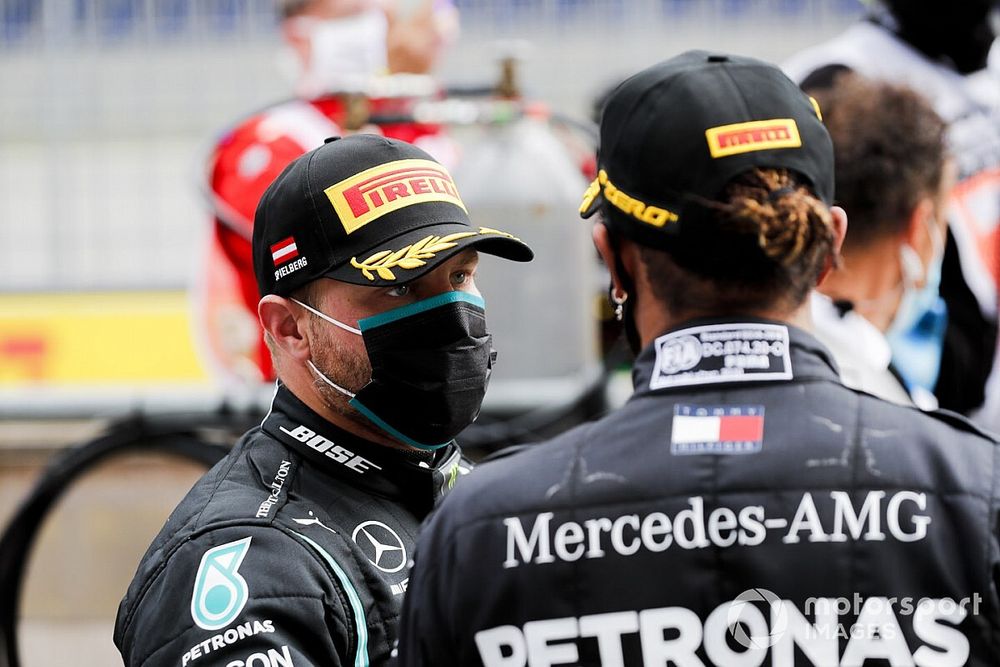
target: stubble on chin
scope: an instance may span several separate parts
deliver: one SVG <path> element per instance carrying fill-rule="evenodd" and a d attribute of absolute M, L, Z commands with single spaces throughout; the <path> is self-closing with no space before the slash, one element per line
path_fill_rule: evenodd
<path fill-rule="evenodd" d="M 339 344 L 335 341 L 329 341 L 325 345 L 313 351 L 313 364 L 334 383 L 353 393 L 357 393 L 371 379 L 371 365 L 363 351 L 359 356 L 355 349 Z M 313 384 L 317 393 L 332 411 L 360 425 L 369 426 L 367 419 L 348 404 L 350 398 L 331 387 L 319 377 L 313 377 Z"/>

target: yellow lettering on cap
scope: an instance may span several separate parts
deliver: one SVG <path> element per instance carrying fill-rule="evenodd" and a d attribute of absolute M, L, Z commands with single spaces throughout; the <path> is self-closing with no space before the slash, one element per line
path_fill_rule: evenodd
<path fill-rule="evenodd" d="M 680 218 L 677 214 L 666 209 L 648 204 L 627 194 L 619 189 L 612 183 L 605 170 L 600 170 L 597 177 L 591 183 L 586 190 L 580 208 L 580 214 L 588 211 L 597 197 L 602 191 L 602 185 L 604 199 L 611 205 L 628 215 L 644 223 L 661 228 L 668 222 L 674 222 Z"/>
<path fill-rule="evenodd" d="M 823 117 L 820 105 L 818 101 L 813 97 L 809 95 L 809 99 L 813 107 L 817 117 L 822 123 Z"/>

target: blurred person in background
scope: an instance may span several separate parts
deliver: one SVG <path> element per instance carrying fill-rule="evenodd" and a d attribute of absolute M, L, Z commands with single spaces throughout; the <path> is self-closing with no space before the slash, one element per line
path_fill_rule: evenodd
<path fill-rule="evenodd" d="M 205 262 L 207 269 L 201 289 L 205 326 L 203 338 L 218 376 L 241 382 L 262 382 L 273 378 L 273 369 L 255 319 L 257 297 L 251 258 L 252 218 L 263 191 L 293 159 L 320 145 L 325 138 L 359 131 L 382 134 L 416 144 L 451 167 L 458 151 L 437 125 L 401 122 L 377 126 L 366 122 L 370 114 L 406 115 L 414 100 L 406 95 L 375 96 L 376 87 L 391 88 L 388 74 L 427 74 L 458 31 L 457 11 L 449 0 L 277 0 L 284 46 L 281 62 L 298 98 L 259 110 L 222 133 L 207 158 L 205 190 L 214 219 L 214 237 Z M 397 77 L 413 83 L 413 77 Z"/>
<path fill-rule="evenodd" d="M 853 73 L 839 73 L 831 86 L 816 92 L 834 146 L 836 170 L 836 201 L 851 217 L 843 248 L 841 265 L 830 274 L 812 300 L 816 337 L 834 353 L 844 384 L 899 403 L 914 401 L 925 410 L 937 407 L 933 394 L 919 385 L 907 385 L 891 365 L 891 342 L 922 324 L 938 328 L 926 336 L 940 339 L 946 324 L 945 307 L 938 294 L 945 243 L 948 198 L 954 183 L 954 165 L 946 157 L 946 126 L 927 101 L 910 88 L 870 80 Z M 940 355 L 930 350 L 917 361 L 929 366 L 921 372 L 931 374 L 940 364 Z"/>
<path fill-rule="evenodd" d="M 469 467 L 453 438 L 477 418 L 496 357 L 475 278 L 479 251 L 528 262 L 533 252 L 518 239 L 494 229 L 473 226 L 449 172 L 414 145 L 365 133 L 331 141 L 293 162 L 266 191 L 254 219 L 253 258 L 260 298 L 258 313 L 279 379 L 269 412 L 184 498 L 146 553 L 119 609 L 114 638 L 127 667 L 282 664 L 287 666 L 386 665 L 395 644 L 397 621 L 408 580 L 409 559 L 420 522 Z"/>
<path fill-rule="evenodd" d="M 598 177 L 585 194 L 582 215 L 602 214 L 592 238 L 612 276 L 612 293 L 637 356 L 633 376 L 635 393 L 622 409 L 542 444 L 522 448 L 477 466 L 431 516 L 420 535 L 399 631 L 402 666 L 673 665 L 997 665 L 998 631 L 997 443 L 953 413 L 924 413 L 843 386 L 830 353 L 811 334 L 809 294 L 836 265 L 847 226 L 845 211 L 834 206 L 834 152 L 817 105 L 776 67 L 748 58 L 692 51 L 635 74 L 615 91 L 602 114 Z"/>
<path fill-rule="evenodd" d="M 941 295 L 946 302 L 948 322 L 942 338 L 933 324 L 920 323 L 915 331 L 892 339 L 895 366 L 910 385 L 934 391 L 942 407 L 968 414 L 983 405 L 989 380 L 991 399 L 1000 401 L 1000 373 L 994 372 L 997 342 L 997 287 L 1000 282 L 1000 53 L 994 49 L 999 0 L 964 0 L 955 4 L 931 0 L 870 0 L 867 18 L 831 41 L 803 51 L 784 65 L 786 71 L 810 93 L 831 85 L 836 74 L 849 69 L 871 78 L 906 84 L 925 96 L 948 125 L 949 148 L 956 161 L 959 181 L 951 196 L 947 214 L 949 230 L 941 276 Z M 976 417 L 985 423 L 1000 424 L 1000 402 L 996 408 Z M 938 369 L 931 368 L 925 361 L 929 356 L 942 359 Z"/>

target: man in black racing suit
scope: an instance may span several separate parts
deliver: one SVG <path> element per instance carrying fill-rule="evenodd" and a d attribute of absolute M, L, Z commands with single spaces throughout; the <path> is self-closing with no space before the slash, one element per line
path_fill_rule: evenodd
<path fill-rule="evenodd" d="M 996 665 L 1000 656 L 1000 619 L 997 596 L 997 443 L 960 417 L 897 406 L 843 386 L 831 354 L 809 334 L 808 292 L 836 266 L 847 214 L 831 206 L 834 154 L 817 105 L 774 67 L 751 59 L 693 51 L 650 68 L 625 81 L 612 95 L 602 117 L 599 177 L 587 192 L 581 213 L 602 212 L 594 240 L 612 275 L 612 300 L 621 307 L 628 337 L 639 352 L 633 375 L 635 394 L 620 411 L 554 439 L 480 465 L 436 511 L 421 534 L 401 622 L 399 655 L 402 665 L 486 665 L 490 667 L 722 665 Z"/>
<path fill-rule="evenodd" d="M 391 653 L 418 524 L 467 468 L 453 438 L 478 415 L 494 357 L 481 299 L 474 283 L 478 249 L 525 262 L 532 252 L 517 239 L 493 229 L 473 227 L 448 171 L 418 148 L 396 140 L 361 134 L 330 142 L 293 162 L 267 190 L 256 212 L 253 243 L 256 275 L 262 297 L 258 312 L 280 377 L 270 412 L 188 493 L 149 548 L 119 609 L 114 638 L 127 666 L 237 667 L 386 664 Z"/>

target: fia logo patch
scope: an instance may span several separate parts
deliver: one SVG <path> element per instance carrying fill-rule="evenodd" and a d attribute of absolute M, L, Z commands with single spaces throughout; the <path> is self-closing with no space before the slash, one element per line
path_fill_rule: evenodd
<path fill-rule="evenodd" d="M 191 605 L 192 618 L 199 627 L 206 630 L 217 630 L 225 627 L 234 621 L 244 608 L 249 596 L 249 592 L 246 580 L 239 574 L 238 570 L 250 546 L 251 536 L 243 539 L 227 543 L 208 550 L 203 555 L 196 575 Z"/>
<path fill-rule="evenodd" d="M 783 381 L 793 379 L 788 328 L 782 325 L 759 323 L 726 323 L 687 328 L 661 336 L 655 340 L 656 359 L 649 385 L 651 390 L 680 386 L 738 382 Z"/>

